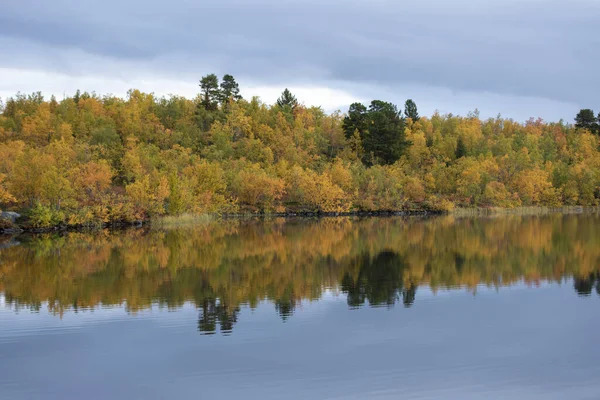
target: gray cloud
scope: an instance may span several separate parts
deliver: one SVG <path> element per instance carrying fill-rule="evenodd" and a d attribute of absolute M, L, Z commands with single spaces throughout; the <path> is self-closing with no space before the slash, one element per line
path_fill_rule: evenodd
<path fill-rule="evenodd" d="M 466 1 L 429 0 L 417 2 L 382 0 L 358 1 L 215 0 L 199 1 L 174 0 L 167 2 L 152 0 L 86 2 L 65 0 L 21 0 L 4 4 L 0 19 L 0 49 L 6 55 L 16 54 L 0 62 L 16 68 L 41 61 L 21 49 L 23 42 L 47 49 L 48 59 L 62 51 L 75 50 L 119 61 L 142 63 L 162 76 L 195 79 L 209 68 L 220 73 L 229 72 L 262 84 L 302 84 L 371 85 L 392 91 L 410 86 L 443 88 L 452 92 L 489 93 L 509 96 L 538 98 L 599 108 L 600 74 L 596 73 L 600 60 L 600 3 L 590 0 L 517 0 Z M 41 68 L 62 72 L 69 68 L 57 56 Z M 402 93 L 404 97 L 418 97 L 418 93 Z"/>

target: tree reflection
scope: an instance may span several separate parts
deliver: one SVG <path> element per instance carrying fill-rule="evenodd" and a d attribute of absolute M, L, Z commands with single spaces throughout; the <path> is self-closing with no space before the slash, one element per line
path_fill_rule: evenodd
<path fill-rule="evenodd" d="M 347 295 L 347 302 L 350 307 L 358 307 L 363 305 L 367 301 L 372 306 L 386 305 L 390 307 L 393 306 L 402 294 L 403 285 L 402 274 L 404 267 L 404 261 L 400 255 L 391 251 L 385 251 L 378 254 L 373 257 L 367 254 L 361 256 L 355 261 L 359 266 L 358 273 L 354 279 L 350 273 L 345 274 L 341 284 L 341 288 Z"/>
<path fill-rule="evenodd" d="M 367 255 L 360 256 L 355 262 L 359 267 L 358 275 L 354 279 L 350 273 L 346 273 L 341 281 L 341 290 L 347 294 L 347 302 L 350 307 L 355 308 L 362 306 L 367 300 L 370 306 L 382 306 L 392 307 L 401 299 L 405 307 L 409 307 L 414 303 L 417 286 L 410 284 L 404 288 L 404 274 L 406 266 L 406 262 L 400 254 L 385 250 L 374 257 Z"/>
<path fill-rule="evenodd" d="M 600 291 L 600 217 L 596 214 L 582 215 L 552 215 L 541 217 L 510 216 L 497 218 L 328 218 L 317 220 L 220 221 L 188 228 L 112 231 L 26 236 L 19 237 L 19 244 L 0 248 L 0 290 L 7 304 L 14 308 L 47 309 L 58 316 L 68 311 L 83 311 L 99 306 L 122 305 L 131 313 L 158 305 L 176 309 L 189 302 L 198 308 L 198 329 L 205 334 L 232 332 L 243 304 L 254 308 L 262 301 L 270 301 L 283 321 L 289 320 L 303 301 L 319 300 L 326 289 L 340 290 L 346 294 L 348 307 L 377 306 L 392 307 L 401 302 L 406 308 L 414 304 L 418 286 L 426 286 L 434 291 L 463 287 L 475 292 L 479 284 L 497 288 L 516 283 L 562 282 L 572 278 L 576 293 L 585 297 Z"/>
<path fill-rule="evenodd" d="M 293 287 L 289 287 L 274 301 L 275 309 L 284 322 L 285 321 L 292 316 L 296 308 L 297 303 L 299 303 L 301 299 L 295 299 L 294 294 Z"/>
<path fill-rule="evenodd" d="M 585 277 L 574 277 L 574 288 L 579 296 L 590 296 L 595 287 L 595 291 L 600 295 L 600 274 L 596 273 L 593 273 Z"/>
<path fill-rule="evenodd" d="M 210 335 L 216 333 L 217 329 L 224 334 L 231 334 L 234 325 L 237 321 L 238 315 L 240 311 L 240 307 L 230 307 L 216 299 L 205 299 L 200 308 L 200 313 L 198 321 L 198 329 L 201 333 Z"/>

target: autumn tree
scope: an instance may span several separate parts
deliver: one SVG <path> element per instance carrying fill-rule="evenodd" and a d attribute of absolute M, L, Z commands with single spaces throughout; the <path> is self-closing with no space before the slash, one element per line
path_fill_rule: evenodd
<path fill-rule="evenodd" d="M 1 173 L 0 174 L 0 206 L 3 204 L 16 201 L 15 197 L 11 195 L 6 187 L 4 187 L 5 185 L 4 180 L 5 182 L 5 175 Z"/>
<path fill-rule="evenodd" d="M 274 106 L 257 99 L 227 102 L 239 98 L 239 88 L 233 77 L 225 75 L 221 84 L 214 74 L 202 78 L 200 94 L 194 100 L 179 96 L 160 97 L 133 89 L 123 98 L 79 92 L 62 100 L 50 97 L 47 101 L 40 93 L 18 94 L 6 100 L 0 112 L 0 194 L 5 205 L 29 217 L 33 226 L 46 227 L 58 224 L 89 225 L 144 219 L 163 214 L 309 211 L 314 212 L 378 211 L 417 209 L 448 211 L 456 207 L 488 206 L 511 207 L 519 206 L 600 205 L 600 135 L 600 123 L 592 110 L 583 110 L 578 114 L 576 130 L 568 124 L 531 119 L 523 123 L 499 117 L 482 120 L 476 111 L 465 117 L 435 113 L 430 117 L 419 116 L 413 101 L 406 101 L 403 113 L 390 103 L 376 100 L 368 104 L 352 103 L 346 115 L 324 112 L 320 107 L 300 107 L 288 89 Z"/>

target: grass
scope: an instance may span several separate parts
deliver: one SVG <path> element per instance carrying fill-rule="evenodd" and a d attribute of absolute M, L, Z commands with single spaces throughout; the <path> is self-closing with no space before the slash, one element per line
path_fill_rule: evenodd
<path fill-rule="evenodd" d="M 568 214 L 572 214 L 596 212 L 596 213 L 600 212 L 600 207 L 569 206 L 555 207 L 530 206 L 528 207 L 502 208 L 498 207 L 482 208 L 457 208 L 450 212 L 451 215 L 460 216 L 476 216 L 499 215 L 544 215 L 557 213 Z"/>
<path fill-rule="evenodd" d="M 218 216 L 210 214 L 191 214 L 187 213 L 176 216 L 166 216 L 156 217 L 150 220 L 150 226 L 154 228 L 168 228 L 177 227 L 195 224 L 205 224 L 213 221 L 219 218 Z"/>

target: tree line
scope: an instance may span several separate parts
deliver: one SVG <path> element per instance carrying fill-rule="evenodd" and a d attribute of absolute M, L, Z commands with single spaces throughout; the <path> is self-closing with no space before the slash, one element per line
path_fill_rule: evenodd
<path fill-rule="evenodd" d="M 456 207 L 512 207 L 523 206 L 598 205 L 600 201 L 600 159 L 598 130 L 579 117 L 575 125 L 531 119 L 523 123 L 498 117 L 482 120 L 476 112 L 464 116 L 444 115 L 420 116 L 415 101 L 407 100 L 402 109 L 392 103 L 375 99 L 368 104 L 353 103 L 346 113 L 325 113 L 321 108 L 304 106 L 287 88 L 273 106 L 262 102 L 259 98 L 243 99 L 234 76 L 209 74 L 200 79 L 198 95 L 193 100 L 179 96 L 161 97 L 131 89 L 125 98 L 78 92 L 59 101 L 53 96 L 47 99 L 40 93 L 17 94 L 0 105 L 0 209 L 22 212 L 30 226 L 89 225 L 139 221 L 163 215 L 308 212 L 329 213 L 423 210 L 448 211 Z"/>

